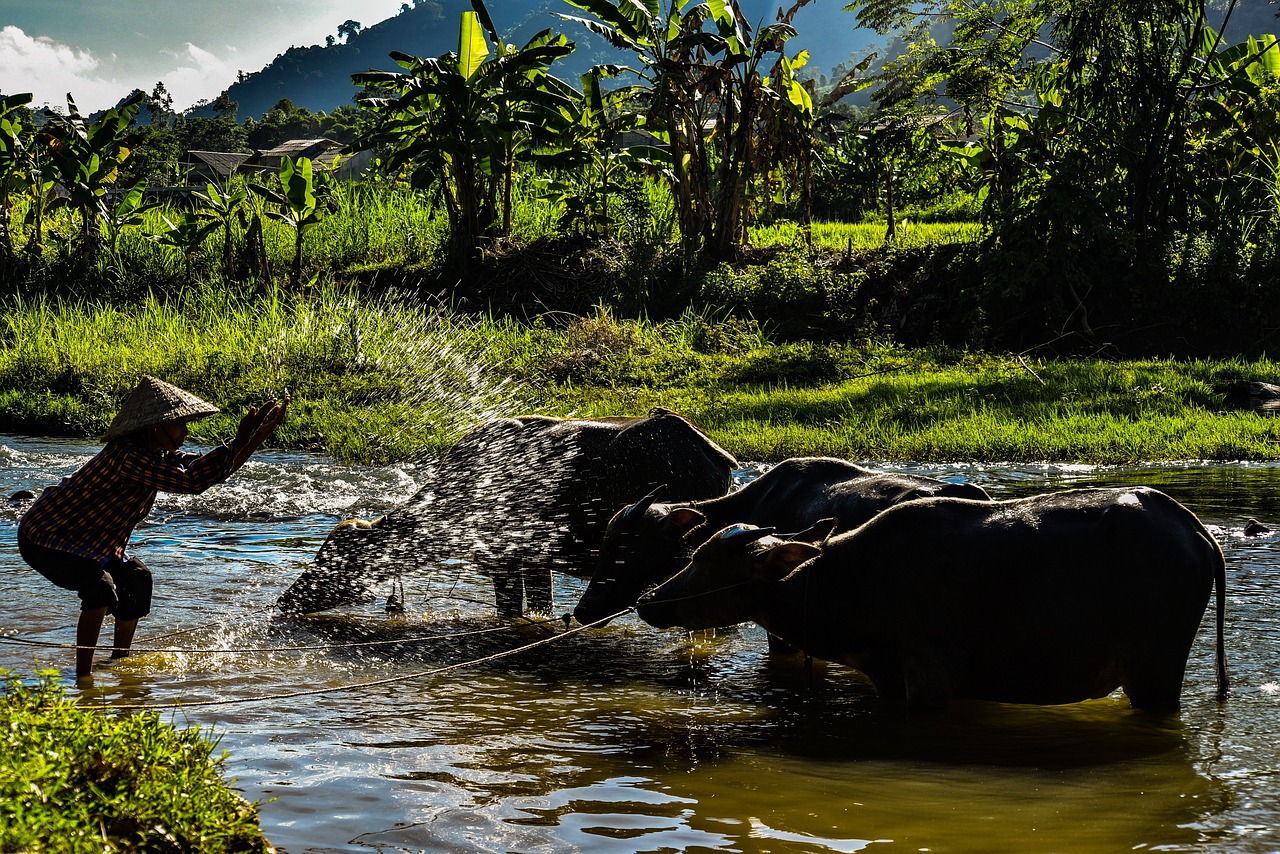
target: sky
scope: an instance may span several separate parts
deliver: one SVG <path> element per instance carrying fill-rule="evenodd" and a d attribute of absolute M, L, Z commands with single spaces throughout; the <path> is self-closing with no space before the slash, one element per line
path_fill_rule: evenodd
<path fill-rule="evenodd" d="M 33 106 L 65 107 L 68 92 L 83 113 L 111 107 L 136 88 L 150 93 L 158 81 L 163 81 L 179 111 L 202 99 L 212 99 L 234 82 L 238 71 L 256 72 L 289 47 L 320 44 L 346 20 L 356 20 L 366 27 L 396 15 L 403 0 L 0 0 L 0 94 L 34 93 Z"/>

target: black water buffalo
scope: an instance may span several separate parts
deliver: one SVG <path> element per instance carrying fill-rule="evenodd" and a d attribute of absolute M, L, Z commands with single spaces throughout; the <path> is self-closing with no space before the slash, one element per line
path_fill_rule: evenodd
<path fill-rule="evenodd" d="M 469 431 L 441 460 L 429 481 L 407 504 L 372 522 L 352 520 L 337 527 L 319 550 L 315 561 L 277 600 L 282 609 L 299 614 L 370 598 L 377 586 L 408 571 L 452 558 L 467 559 L 493 577 L 499 614 L 521 615 L 526 598 L 529 610 L 549 611 L 552 603 L 551 569 L 584 575 L 593 570 L 606 523 L 616 509 L 636 500 L 660 482 L 685 499 L 707 498 L 726 493 L 736 461 L 693 424 L 671 410 L 655 409 L 648 416 L 574 420 L 527 416 L 489 421 Z"/>
<path fill-rule="evenodd" d="M 930 706 L 954 697 L 1018 703 L 1058 704 L 1105 696 L 1121 686 L 1136 709 L 1177 710 L 1186 661 L 1213 588 L 1217 588 L 1217 675 L 1219 699 L 1228 691 L 1223 635 L 1225 572 L 1221 549 L 1193 514 L 1167 495 L 1149 488 L 1080 489 L 1011 501 L 981 502 L 944 498 L 908 502 L 885 511 L 860 528 L 816 545 L 771 536 L 769 530 L 736 525 L 699 546 L 688 568 L 640 601 L 639 616 L 657 627 L 709 628 L 753 621 L 817 657 L 846 664 L 868 675 L 880 696 Z"/>
<path fill-rule="evenodd" d="M 836 533 L 856 528 L 886 508 L 913 499 L 943 496 L 989 501 L 986 491 L 975 485 L 953 483 L 923 476 L 874 471 L 840 459 L 818 457 L 786 459 L 736 492 L 708 500 L 677 503 L 653 503 L 652 496 L 616 513 L 608 524 L 596 571 L 573 613 L 580 623 L 598 622 L 633 605 L 644 591 L 665 579 L 687 563 L 691 550 L 713 533 L 733 523 L 772 526 L 784 531 L 800 531 L 827 517 L 836 519 Z"/>

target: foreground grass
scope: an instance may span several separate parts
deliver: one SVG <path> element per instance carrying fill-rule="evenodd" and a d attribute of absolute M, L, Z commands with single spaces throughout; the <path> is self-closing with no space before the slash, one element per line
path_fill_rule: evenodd
<path fill-rule="evenodd" d="M 234 431 L 234 420 L 248 405 L 289 390 L 295 403 L 276 441 L 283 447 L 323 451 L 349 462 L 388 462 L 440 451 L 478 420 L 524 412 L 584 416 L 638 413 L 658 404 L 689 414 L 741 460 L 774 460 L 803 454 L 900 461 L 1073 461 L 1103 463 L 1182 460 L 1268 460 L 1280 458 L 1280 421 L 1224 406 L 1224 390 L 1234 381 L 1280 379 L 1280 367 L 1268 360 L 1104 362 L 1035 360 L 1006 355 L 904 350 L 882 344 L 772 344 L 750 320 L 688 312 L 681 320 L 658 324 L 619 321 L 604 312 L 557 327 L 463 317 L 439 307 L 383 300 L 370 303 L 331 288 L 303 299 L 278 293 L 244 298 L 195 290 L 173 301 L 148 300 L 131 308 L 16 298 L 0 306 L 0 431 L 85 437 L 101 435 L 120 400 L 144 372 L 161 376 L 224 406 L 229 414 L 196 423 L 192 440 L 209 443 Z"/>
<path fill-rule="evenodd" d="M 215 746 L 194 729 L 178 730 L 161 722 L 155 713 L 113 718 L 81 707 L 45 677 L 31 685 L 0 671 L 0 814 L 0 850 L 80 852 L 125 851 L 174 852 L 210 851 L 259 852 L 270 850 L 259 829 L 257 807 L 244 801 L 220 776 L 221 759 L 211 756 Z"/>

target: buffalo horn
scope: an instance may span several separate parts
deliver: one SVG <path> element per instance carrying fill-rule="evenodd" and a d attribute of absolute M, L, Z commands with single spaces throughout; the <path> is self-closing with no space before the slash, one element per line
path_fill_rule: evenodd
<path fill-rule="evenodd" d="M 722 541 L 745 542 L 751 542 L 773 534 L 776 529 L 772 527 L 751 527 L 740 525 L 736 525 L 722 531 L 717 538 Z"/>
<path fill-rule="evenodd" d="M 662 484 L 657 487 L 638 501 L 624 510 L 622 514 L 622 520 L 627 521 L 644 513 L 655 501 L 660 492 L 666 488 L 666 484 Z"/>
<path fill-rule="evenodd" d="M 837 526 L 837 518 L 825 518 L 818 521 L 805 530 L 789 534 L 782 534 L 778 535 L 780 539 L 816 543 L 826 539 Z"/>

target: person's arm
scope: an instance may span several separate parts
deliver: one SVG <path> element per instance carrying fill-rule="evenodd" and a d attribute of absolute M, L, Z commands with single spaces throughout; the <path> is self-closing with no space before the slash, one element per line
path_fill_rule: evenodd
<path fill-rule="evenodd" d="M 230 477 L 273 432 L 283 420 L 289 401 L 287 397 L 283 402 L 274 401 L 249 410 L 242 419 L 234 439 L 203 454 L 157 451 L 139 447 L 127 449 L 121 457 L 119 471 L 121 476 L 162 491 L 183 494 L 198 494 Z"/>
<path fill-rule="evenodd" d="M 230 466 L 236 450 L 228 445 L 220 445 L 203 454 L 156 450 L 138 446 L 124 448 L 120 456 L 118 472 L 120 477 L 161 491 L 184 494 L 198 494 L 227 479 L 231 471 Z"/>

